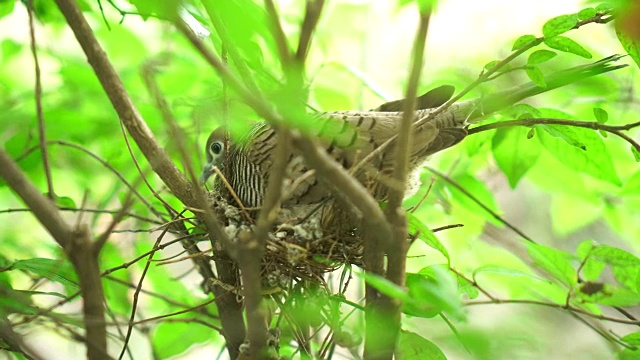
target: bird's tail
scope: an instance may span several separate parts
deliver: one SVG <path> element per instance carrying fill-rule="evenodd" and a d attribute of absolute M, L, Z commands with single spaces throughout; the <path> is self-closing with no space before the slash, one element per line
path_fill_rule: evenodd
<path fill-rule="evenodd" d="M 545 76 L 546 87 L 542 87 L 532 82 L 513 87 L 509 89 L 485 96 L 478 101 L 476 111 L 471 115 L 470 119 L 481 117 L 506 108 L 526 98 L 530 97 L 558 88 L 574 83 L 587 78 L 623 68 L 628 64 L 613 64 L 623 57 L 623 55 L 613 55 L 592 63 L 563 70 Z"/>

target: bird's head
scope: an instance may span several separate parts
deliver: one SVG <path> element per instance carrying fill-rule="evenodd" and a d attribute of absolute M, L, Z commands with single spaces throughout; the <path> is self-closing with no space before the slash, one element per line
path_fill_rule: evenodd
<path fill-rule="evenodd" d="M 215 172 L 214 167 L 221 168 L 224 164 L 224 157 L 227 150 L 228 143 L 226 133 L 223 128 L 218 128 L 212 132 L 207 141 L 205 147 L 206 163 L 200 177 L 200 183 L 204 184 L 211 175 Z"/>

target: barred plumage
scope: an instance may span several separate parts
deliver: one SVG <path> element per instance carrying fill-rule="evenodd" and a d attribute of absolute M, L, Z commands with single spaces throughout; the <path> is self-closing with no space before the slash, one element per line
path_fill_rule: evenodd
<path fill-rule="evenodd" d="M 259 207 L 262 202 L 272 162 L 271 155 L 278 139 L 277 133 L 265 123 L 257 123 L 245 138 L 234 141 L 225 138 L 224 129 L 218 129 L 212 133 L 207 142 L 207 158 L 209 166 L 217 166 L 245 207 Z M 372 111 L 368 112 L 345 111 L 319 114 L 315 133 L 325 143 L 328 153 L 345 168 L 350 168 L 358 161 L 377 148 L 397 132 L 402 113 L 398 112 Z M 417 128 L 415 132 L 414 147 L 412 151 L 412 165 L 417 165 L 428 155 L 459 142 L 466 135 L 466 131 L 462 126 L 464 121 L 456 123 L 461 105 L 455 105 L 444 114 Z M 389 177 L 393 162 L 392 154 L 395 150 L 391 147 L 375 158 L 356 175 L 365 185 L 369 186 L 373 195 L 380 200 L 385 199 L 390 184 L 383 178 Z M 310 176 L 307 180 L 297 185 L 291 192 L 291 198 L 284 203 L 307 204 L 318 202 L 329 195 L 325 188 L 318 184 L 314 176 Z M 308 170 L 300 154 L 294 153 L 289 160 L 287 176 L 289 184 L 299 178 Z M 454 90 L 450 87 L 441 87 L 429 93 L 438 94 L 444 91 L 450 94 L 442 102 L 446 100 Z M 416 120 L 422 119 L 433 110 L 422 109 L 416 112 Z M 443 130 L 439 140 L 434 142 L 440 130 Z M 434 103 L 440 105 L 441 101 Z"/>
<path fill-rule="evenodd" d="M 410 151 L 410 172 L 415 176 L 419 167 L 429 155 L 457 144 L 467 135 L 467 125 L 487 115 L 516 103 L 525 98 L 566 85 L 581 79 L 617 69 L 627 65 L 610 65 L 621 56 L 613 56 L 594 63 L 581 66 L 549 75 L 545 79 L 548 87 L 542 88 L 533 83 L 529 83 L 478 99 L 457 103 L 414 129 L 412 147 Z M 257 207 L 261 205 L 268 181 L 272 159 L 271 155 L 277 141 L 277 133 L 265 123 L 257 123 L 243 140 L 231 141 L 227 138 L 224 130 L 219 128 L 212 133 L 206 144 L 207 163 L 202 175 L 203 182 L 213 173 L 213 167 L 218 167 L 245 207 Z M 353 111 L 331 112 L 317 115 L 319 122 L 308 125 L 315 126 L 314 132 L 326 147 L 328 153 L 345 168 L 349 169 L 380 146 L 384 142 L 398 133 L 404 99 L 383 104 L 374 111 Z M 370 189 L 371 194 L 378 200 L 384 200 L 393 183 L 389 181 L 395 161 L 395 146 L 390 146 L 376 156 L 355 175 L 358 180 Z M 292 190 L 288 186 L 296 179 L 300 179 L 307 170 L 301 155 L 294 152 L 289 161 L 287 172 L 287 188 L 291 197 L 285 200 L 285 204 L 313 204 L 329 196 L 328 192 L 312 175 Z M 441 86 L 417 98 L 416 123 L 421 121 L 452 96 L 453 88 L 449 86 Z"/>

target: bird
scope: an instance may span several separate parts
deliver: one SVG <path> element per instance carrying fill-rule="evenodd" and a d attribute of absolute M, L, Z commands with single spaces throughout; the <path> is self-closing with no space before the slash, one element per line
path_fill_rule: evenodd
<path fill-rule="evenodd" d="M 467 135 L 467 126 L 524 99 L 586 78 L 622 68 L 627 64 L 612 64 L 623 56 L 614 55 L 595 62 L 556 72 L 545 77 L 546 87 L 531 82 L 479 98 L 455 103 L 440 113 L 425 121 L 429 115 L 451 98 L 455 89 L 449 85 L 439 86 L 418 97 L 414 114 L 414 126 L 409 169 L 411 185 L 407 192 L 414 190 L 420 167 L 429 156 L 461 142 Z M 237 139 L 230 139 L 224 126 L 216 128 L 208 138 L 205 147 L 206 162 L 200 180 L 204 184 L 218 170 L 229 186 L 218 180 L 215 185 L 242 207 L 259 208 L 263 201 L 273 160 L 273 151 L 278 140 L 278 132 L 265 122 L 256 122 L 245 135 Z M 348 171 L 353 167 L 398 133 L 405 99 L 385 103 L 370 111 L 337 111 L 309 115 L 313 118 L 311 132 L 324 145 L 326 152 Z M 305 164 L 303 155 L 293 150 L 288 160 L 286 182 L 284 186 L 288 194 L 282 205 L 314 204 L 331 197 L 328 189 L 320 183 Z M 391 145 L 377 153 L 354 175 L 370 192 L 377 201 L 384 201 L 391 187 L 395 186 L 391 178 L 395 161 L 395 146 Z"/>

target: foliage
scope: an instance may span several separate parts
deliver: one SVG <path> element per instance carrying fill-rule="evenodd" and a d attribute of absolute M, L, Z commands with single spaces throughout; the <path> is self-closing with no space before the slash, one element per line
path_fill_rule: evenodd
<path fill-rule="evenodd" d="M 637 117 L 636 73 L 630 67 L 586 79 L 489 116 L 458 146 L 433 156 L 422 172 L 420 191 L 404 201 L 412 241 L 404 285 L 347 265 L 330 275 L 326 288 L 303 284 L 264 290 L 275 313 L 270 326 L 280 328 L 280 355 L 298 356 L 306 350 L 325 358 L 362 352 L 364 334 L 364 302 L 352 290 L 366 285 L 403 304 L 402 329 L 397 340 L 397 355 L 404 359 L 467 356 L 489 359 L 514 358 L 529 351 L 544 356 L 545 344 L 559 345 L 550 329 L 560 315 L 570 331 L 586 328 L 596 345 L 576 350 L 581 356 L 594 352 L 631 360 L 639 357 L 638 315 L 627 309 L 640 304 L 640 259 L 635 254 L 640 236 L 640 178 Z M 204 346 L 224 348 L 219 309 L 204 291 L 206 284 L 179 243 L 185 233 L 199 241 L 197 211 L 188 208 L 168 189 L 119 122 L 118 115 L 53 1 L 33 1 L 43 95 L 34 97 L 33 57 L 28 37 L 0 36 L 0 123 L 4 148 L 39 190 L 50 195 L 69 223 L 87 223 L 94 238 L 108 236 L 99 258 L 111 340 L 125 358 L 172 357 Z M 348 56 L 366 58 L 369 24 L 361 19 L 374 2 L 335 1 L 321 17 L 305 64 L 305 91 L 294 91 L 297 67 L 284 64 L 271 15 L 259 1 L 128 1 L 78 1 L 129 94 L 152 133 L 184 174 L 205 164 L 201 149 L 210 131 L 229 118 L 233 138 L 246 132 L 252 121 L 260 119 L 242 92 L 225 82 L 170 22 L 178 16 L 204 35 L 204 39 L 250 93 L 261 96 L 290 121 L 286 124 L 304 130 L 313 126 L 300 110 L 305 103 L 311 111 L 372 108 L 390 99 L 383 94 L 404 92 L 408 54 L 393 54 L 399 76 L 387 90 L 376 85 L 380 69 L 370 69 L 334 55 L 344 49 Z M 22 337 L 52 329 L 69 343 L 81 338 L 83 327 L 78 274 L 65 255 L 36 222 L 5 181 L 0 182 L 0 325 L 8 324 Z M 552 87 L 551 74 L 605 57 L 591 40 L 578 37 L 586 27 L 607 35 L 615 4 L 599 4 L 549 19 L 536 34 L 513 34 L 514 43 L 503 45 L 504 58 L 485 63 L 499 54 L 475 54 L 424 75 L 418 88 L 423 91 L 445 82 L 466 90 L 480 72 L 479 80 L 464 97 L 477 97 L 530 81 L 541 88 Z M 303 31 L 304 7 L 282 3 L 279 9 L 288 47 L 295 50 Z M 640 64 L 639 39 L 617 28 L 618 50 L 630 55 L 621 62 Z M 434 1 L 401 1 L 390 16 L 415 13 L 417 8 L 439 10 Z M 35 99 L 42 102 L 50 174 L 45 174 Z M 0 1 L 0 24 L 26 11 L 27 2 Z M 176 123 L 167 122 L 148 84 L 149 76 L 156 80 Z M 19 357 L 31 350 L 10 343 L 8 334 L 0 331 L 0 346 Z M 479 308 L 485 307 L 493 314 L 483 325 Z M 513 312 L 510 304 L 523 304 L 523 312 Z M 146 345 L 135 347 L 127 332 Z M 391 56 L 383 49 L 374 49 L 379 56 Z M 208 250 L 209 242 L 199 242 L 200 249 Z M 181 226 L 166 225 L 179 218 Z"/>

